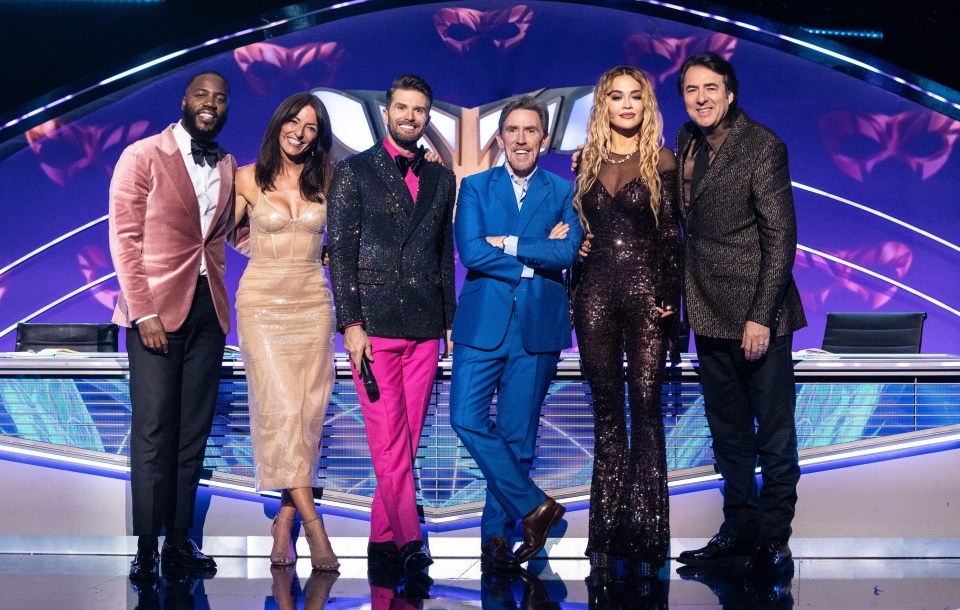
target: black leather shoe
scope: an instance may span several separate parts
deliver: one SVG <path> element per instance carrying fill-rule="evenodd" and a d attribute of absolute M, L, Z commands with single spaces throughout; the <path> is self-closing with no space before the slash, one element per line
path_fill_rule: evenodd
<path fill-rule="evenodd" d="M 682 566 L 675 571 L 682 580 L 700 582 L 708 587 L 717 598 L 719 604 L 725 608 L 793 608 L 794 604 L 791 592 L 792 570 L 786 569 L 784 573 L 771 575 L 744 575 L 727 570 L 719 570 L 715 568 Z"/>
<path fill-rule="evenodd" d="M 548 496 L 542 503 L 524 517 L 521 523 L 523 535 L 523 543 L 516 551 L 516 558 L 521 563 L 528 561 L 543 549 L 551 529 L 560 522 L 565 512 L 565 508 Z"/>
<path fill-rule="evenodd" d="M 186 539 L 185 543 L 172 545 L 165 541 L 161 551 L 161 561 L 164 571 L 216 572 L 217 566 L 215 560 L 201 552 L 194 541 L 190 539 Z"/>
<path fill-rule="evenodd" d="M 130 580 L 142 582 L 147 581 L 156 581 L 159 577 L 160 556 L 156 550 L 149 551 L 143 550 L 138 550 L 131 564 L 129 575 Z"/>
<path fill-rule="evenodd" d="M 369 586 L 374 587 L 396 590 L 400 585 L 403 579 L 404 575 L 400 567 L 390 566 L 370 566 L 367 573 Z"/>
<path fill-rule="evenodd" d="M 368 568 L 372 569 L 377 568 L 400 568 L 402 565 L 400 550 L 394 541 L 387 541 L 385 542 L 369 542 L 367 548 L 367 554 Z"/>
<path fill-rule="evenodd" d="M 196 573 L 184 571 L 172 572 L 165 570 L 162 581 L 165 595 L 164 608 L 189 609 L 206 607 L 200 603 L 200 598 L 206 599 L 206 597 Z"/>
<path fill-rule="evenodd" d="M 426 545 L 420 540 L 415 540 L 407 543 L 400 549 L 400 554 L 403 570 L 408 573 L 414 573 L 419 572 L 433 563 L 433 560 Z"/>
<path fill-rule="evenodd" d="M 160 602 L 160 587 L 158 581 L 143 581 L 131 580 L 131 586 L 134 592 L 137 596 L 137 603 L 133 610 L 162 610 Z"/>
<path fill-rule="evenodd" d="M 510 547 L 508 542 L 504 537 L 494 537 L 487 543 L 481 545 L 481 569 L 506 570 L 510 570 L 517 569 L 520 564 Z"/>
<path fill-rule="evenodd" d="M 750 556 L 753 551 L 753 545 L 721 533 L 714 536 L 707 545 L 699 549 L 681 552 L 678 558 L 678 562 L 693 566 L 741 567 Z"/>
<path fill-rule="evenodd" d="M 527 570 L 521 568 L 518 572 L 519 576 L 524 588 L 522 600 L 519 607 L 524 610 L 539 610 L 554 607 L 550 602 L 549 597 L 545 586 L 539 578 Z"/>
<path fill-rule="evenodd" d="M 397 592 L 397 598 L 412 601 L 417 601 L 430 599 L 430 589 L 434 583 L 433 579 L 425 573 L 421 572 L 417 572 L 408 575 L 402 583 Z"/>
<path fill-rule="evenodd" d="M 763 574 L 778 573 L 784 571 L 787 567 L 792 566 L 792 553 L 787 543 L 780 541 L 767 541 L 756 545 L 752 554 L 742 569 L 744 573 L 755 574 Z"/>

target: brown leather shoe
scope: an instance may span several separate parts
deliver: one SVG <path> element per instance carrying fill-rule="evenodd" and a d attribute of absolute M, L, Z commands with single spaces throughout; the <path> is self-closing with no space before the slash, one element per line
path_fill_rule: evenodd
<path fill-rule="evenodd" d="M 523 543 L 516 551 L 516 558 L 521 563 L 526 562 L 542 550 L 547 540 L 550 531 L 562 518 L 566 509 L 548 496 L 542 503 L 524 517 L 521 523 L 523 535 Z"/>
<path fill-rule="evenodd" d="M 481 569 L 508 570 L 519 568 L 519 562 L 511 549 L 507 540 L 502 537 L 494 537 L 487 543 L 481 545 Z"/>

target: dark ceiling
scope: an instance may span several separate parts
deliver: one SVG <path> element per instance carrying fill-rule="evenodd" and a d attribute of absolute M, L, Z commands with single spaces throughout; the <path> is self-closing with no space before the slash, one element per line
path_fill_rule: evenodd
<path fill-rule="evenodd" d="M 291 5 L 291 0 L 240 1 L 236 0 L 167 0 L 151 3 L 66 2 L 53 0 L 0 0 L 0 72 L 3 76 L 3 86 L 0 90 L 0 118 L 52 91 L 97 74 L 114 74 L 152 55 L 153 50 L 163 47 L 171 50 L 229 32 L 234 25 L 257 23 L 260 15 Z M 729 0 L 716 3 L 789 25 L 839 29 L 865 29 L 883 32 L 883 40 L 843 38 L 837 41 L 907 69 L 956 90 L 960 90 L 960 3 L 956 0 L 916 0 L 906 3 L 884 3 L 874 0 L 835 0 L 829 3 L 799 0 Z M 897 9 L 879 9 L 884 4 Z"/>

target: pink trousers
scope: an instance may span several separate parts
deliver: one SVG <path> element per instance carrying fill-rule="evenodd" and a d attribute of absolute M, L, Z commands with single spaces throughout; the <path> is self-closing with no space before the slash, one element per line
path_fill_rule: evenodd
<path fill-rule="evenodd" d="M 394 541 L 399 547 L 413 540 L 422 540 L 413 472 L 413 466 L 437 370 L 439 340 L 412 340 L 370 337 L 373 355 L 371 368 L 381 393 L 380 399 L 371 403 L 355 368 L 351 366 L 364 420 L 367 438 L 377 483 L 372 505 L 370 542 Z"/>

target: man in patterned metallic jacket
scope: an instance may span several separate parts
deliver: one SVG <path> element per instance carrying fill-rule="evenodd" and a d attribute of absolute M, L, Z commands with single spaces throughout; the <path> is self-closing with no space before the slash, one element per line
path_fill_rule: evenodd
<path fill-rule="evenodd" d="M 796 221 L 785 145 L 772 131 L 754 121 L 738 108 L 738 85 L 732 65 L 712 52 L 688 58 L 680 70 L 678 87 L 691 120 L 679 130 L 677 145 L 685 234 L 686 316 L 695 334 L 706 413 L 711 432 L 716 463 L 724 481 L 724 520 L 718 534 L 703 548 L 680 553 L 679 561 L 693 566 L 728 566 L 753 573 L 783 571 L 791 562 L 788 541 L 797 498 L 796 487 L 800 476 L 794 415 L 796 398 L 792 356 L 792 333 L 807 325 L 792 272 L 797 242 Z M 758 461 L 762 469 L 762 485 L 758 491 L 755 472 Z"/>

